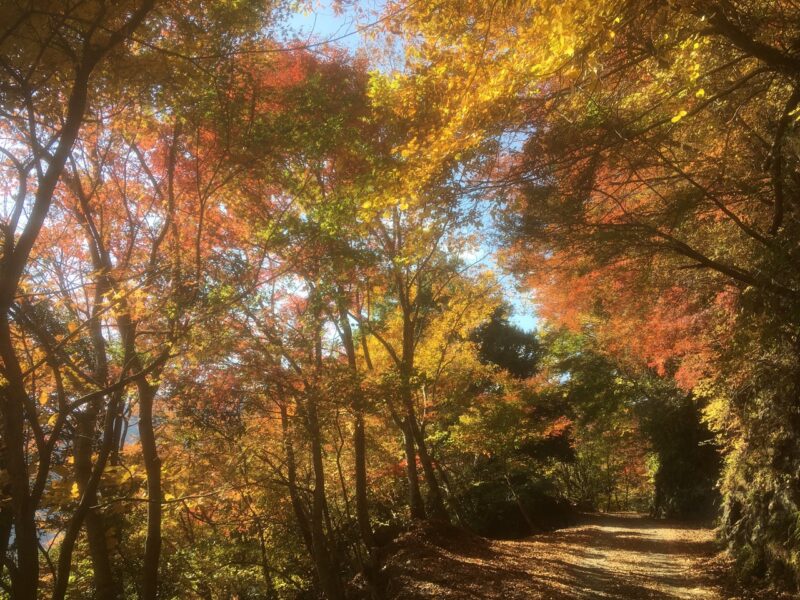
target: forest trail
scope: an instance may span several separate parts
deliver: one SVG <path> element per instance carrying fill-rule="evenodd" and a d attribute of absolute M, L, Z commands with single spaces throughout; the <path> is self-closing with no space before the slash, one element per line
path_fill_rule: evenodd
<path fill-rule="evenodd" d="M 477 538 L 449 539 L 447 535 L 424 544 L 427 560 L 408 562 L 394 561 L 398 572 L 391 598 L 398 599 L 434 598 L 519 600 L 526 599 L 588 599 L 719 600 L 723 598 L 703 565 L 715 552 L 712 530 L 658 521 L 635 515 L 593 515 L 585 518 L 580 525 L 516 541 L 494 541 Z"/>

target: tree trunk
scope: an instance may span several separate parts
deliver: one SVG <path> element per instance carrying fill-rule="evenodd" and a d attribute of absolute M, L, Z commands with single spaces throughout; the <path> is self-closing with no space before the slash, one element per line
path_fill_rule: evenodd
<path fill-rule="evenodd" d="M 425 441 L 416 418 L 412 394 L 412 386 L 411 381 L 415 360 L 415 333 L 416 327 L 411 314 L 411 304 L 406 297 L 402 302 L 403 312 L 403 327 L 402 356 L 399 366 L 401 400 L 406 411 L 405 424 L 411 439 L 406 441 L 408 456 L 408 445 L 416 444 L 428 488 L 430 507 L 429 515 L 434 519 L 449 522 L 449 517 L 443 503 L 441 493 L 430 456 L 427 452 Z M 416 473 L 416 464 L 413 469 Z"/>
<path fill-rule="evenodd" d="M 347 310 L 341 297 L 337 301 L 342 338 L 354 384 L 352 407 L 354 415 L 354 430 L 353 437 L 355 466 L 355 485 L 356 511 L 360 534 L 363 542 L 371 555 L 374 542 L 369 516 L 367 488 L 366 453 L 366 438 L 364 422 L 364 397 L 359 378 L 354 339 Z"/>
<path fill-rule="evenodd" d="M 96 430 L 97 409 L 95 407 L 80 415 L 73 448 L 76 477 L 80 493 L 88 496 L 89 508 L 85 515 L 84 522 L 94 575 L 94 597 L 98 600 L 115 600 L 121 597 L 121 590 L 115 581 L 106 538 L 107 529 L 102 513 L 94 507 L 97 503 L 97 491 L 86 488 L 92 473 L 92 456 Z M 107 421 L 113 428 L 113 417 Z"/>
<path fill-rule="evenodd" d="M 363 413 L 360 409 L 356 411 L 354 422 L 354 452 L 355 466 L 356 510 L 360 533 L 363 542 L 370 551 L 374 546 L 373 534 L 369 517 L 367 490 L 366 453 L 366 440 Z"/>
<path fill-rule="evenodd" d="M 448 500 L 449 504 L 455 513 L 457 520 L 464 525 L 466 522 L 464 515 L 463 507 L 458 500 L 457 495 L 445 470 L 441 465 L 439 461 L 435 461 L 434 466 L 448 495 Z"/>
<path fill-rule="evenodd" d="M 39 584 L 38 538 L 35 520 L 35 509 L 29 487 L 29 474 L 25 451 L 26 444 L 24 426 L 25 421 L 24 406 L 28 399 L 23 383 L 22 373 L 13 348 L 7 312 L 4 311 L 0 318 L 0 355 L 3 361 L 7 381 L 3 389 L 2 403 L 3 437 L 6 451 L 5 458 L 11 496 L 10 502 L 14 526 L 14 544 L 16 548 L 17 561 L 11 577 L 12 597 L 16 600 L 35 600 Z"/>
<path fill-rule="evenodd" d="M 312 502 L 311 525 L 311 535 L 314 554 L 314 560 L 320 585 L 323 592 L 329 600 L 342 600 L 344 596 L 340 581 L 331 556 L 324 525 L 326 502 L 323 454 L 316 402 L 314 398 L 308 398 L 306 405 L 307 420 L 312 450 L 312 462 L 314 474 L 314 486 Z"/>
<path fill-rule="evenodd" d="M 401 395 L 406 414 L 404 422 L 406 428 L 409 432 L 411 445 L 416 445 L 428 489 L 429 509 L 429 514 L 433 519 L 449 522 L 449 517 L 445 508 L 431 458 L 427 451 L 425 440 L 416 418 L 413 401 L 411 387 L 410 365 L 413 360 L 409 355 L 413 356 L 413 352 L 404 351 L 407 357 L 401 370 Z M 410 441 L 406 441 L 407 447 Z M 416 464 L 413 469 L 416 471 Z"/>
<path fill-rule="evenodd" d="M 434 519 L 449 523 L 450 520 L 442 498 L 441 490 L 436 477 L 433 462 L 427 450 L 427 446 L 422 432 L 417 422 L 412 408 L 407 417 L 410 424 L 412 433 L 416 442 L 418 451 L 429 493 L 428 498 L 430 507 L 429 514 Z"/>
<path fill-rule="evenodd" d="M 157 388 L 148 383 L 144 375 L 137 382 L 139 401 L 139 431 L 147 483 L 148 502 L 147 519 L 147 534 L 145 544 L 144 560 L 141 577 L 142 585 L 142 600 L 156 600 L 158 593 L 158 573 L 161 543 L 162 492 L 161 487 L 161 461 L 157 451 L 153 418 L 153 405 Z"/>
<path fill-rule="evenodd" d="M 140 374 L 135 380 L 139 405 L 139 420 L 138 427 L 144 467 L 146 474 L 148 499 L 147 508 L 147 528 L 143 564 L 140 580 L 142 600 L 156 600 L 158 593 L 158 577 L 161 543 L 162 494 L 161 481 L 161 460 L 158 454 L 155 433 L 153 411 L 157 387 L 149 383 L 142 361 L 136 350 L 135 343 L 136 326 L 130 315 L 127 304 L 124 300 L 120 302 L 117 324 L 132 371 Z"/>
<path fill-rule="evenodd" d="M 289 430 L 288 415 L 286 406 L 281 403 L 280 408 L 284 450 L 286 455 L 288 485 L 291 503 L 300 532 L 309 555 L 313 556 L 313 546 L 310 527 L 305 508 L 299 494 L 297 484 L 296 465 L 294 451 L 289 434 Z"/>
<path fill-rule="evenodd" d="M 404 448 L 406 456 L 406 462 L 407 478 L 409 486 L 409 501 L 411 516 L 414 519 L 426 519 L 426 513 L 419 486 L 419 482 L 417 468 L 417 459 L 413 433 L 411 424 L 407 416 L 403 421 L 403 428 Z"/>

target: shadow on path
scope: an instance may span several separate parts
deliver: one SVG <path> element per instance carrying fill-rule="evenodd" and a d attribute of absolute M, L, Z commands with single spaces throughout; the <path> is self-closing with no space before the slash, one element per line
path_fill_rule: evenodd
<path fill-rule="evenodd" d="M 462 533 L 432 541 L 427 538 L 416 539 L 392 558 L 393 582 L 390 597 L 397 599 L 428 598 L 479 598 L 511 600 L 536 598 L 573 599 L 612 598 L 646 600 L 702 599 L 717 600 L 721 597 L 707 582 L 708 578 L 698 563 L 714 553 L 713 534 L 708 528 L 647 519 L 636 515 L 588 515 L 581 525 L 517 541 L 491 541 Z"/>

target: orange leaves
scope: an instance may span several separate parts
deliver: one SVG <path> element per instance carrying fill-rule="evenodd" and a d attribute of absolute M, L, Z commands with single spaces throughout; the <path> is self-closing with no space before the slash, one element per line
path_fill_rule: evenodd
<path fill-rule="evenodd" d="M 567 432 L 573 424 L 572 420 L 564 416 L 560 416 L 546 427 L 543 432 L 543 435 L 547 437 L 557 437 L 561 436 Z"/>

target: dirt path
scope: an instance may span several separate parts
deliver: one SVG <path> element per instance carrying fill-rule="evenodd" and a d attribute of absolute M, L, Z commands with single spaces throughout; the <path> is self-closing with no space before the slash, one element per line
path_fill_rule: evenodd
<path fill-rule="evenodd" d="M 592 516 L 581 525 L 517 541 L 491 541 L 465 536 L 441 536 L 429 543 L 420 536 L 416 544 L 406 544 L 408 552 L 399 558 L 392 597 L 398 599 L 437 598 L 480 598 L 509 600 L 536 599 L 592 599 L 721 600 L 722 596 L 709 582 L 702 563 L 714 553 L 713 534 L 710 530 L 669 524 L 632 515 Z M 411 558 L 422 550 L 422 561 Z"/>

